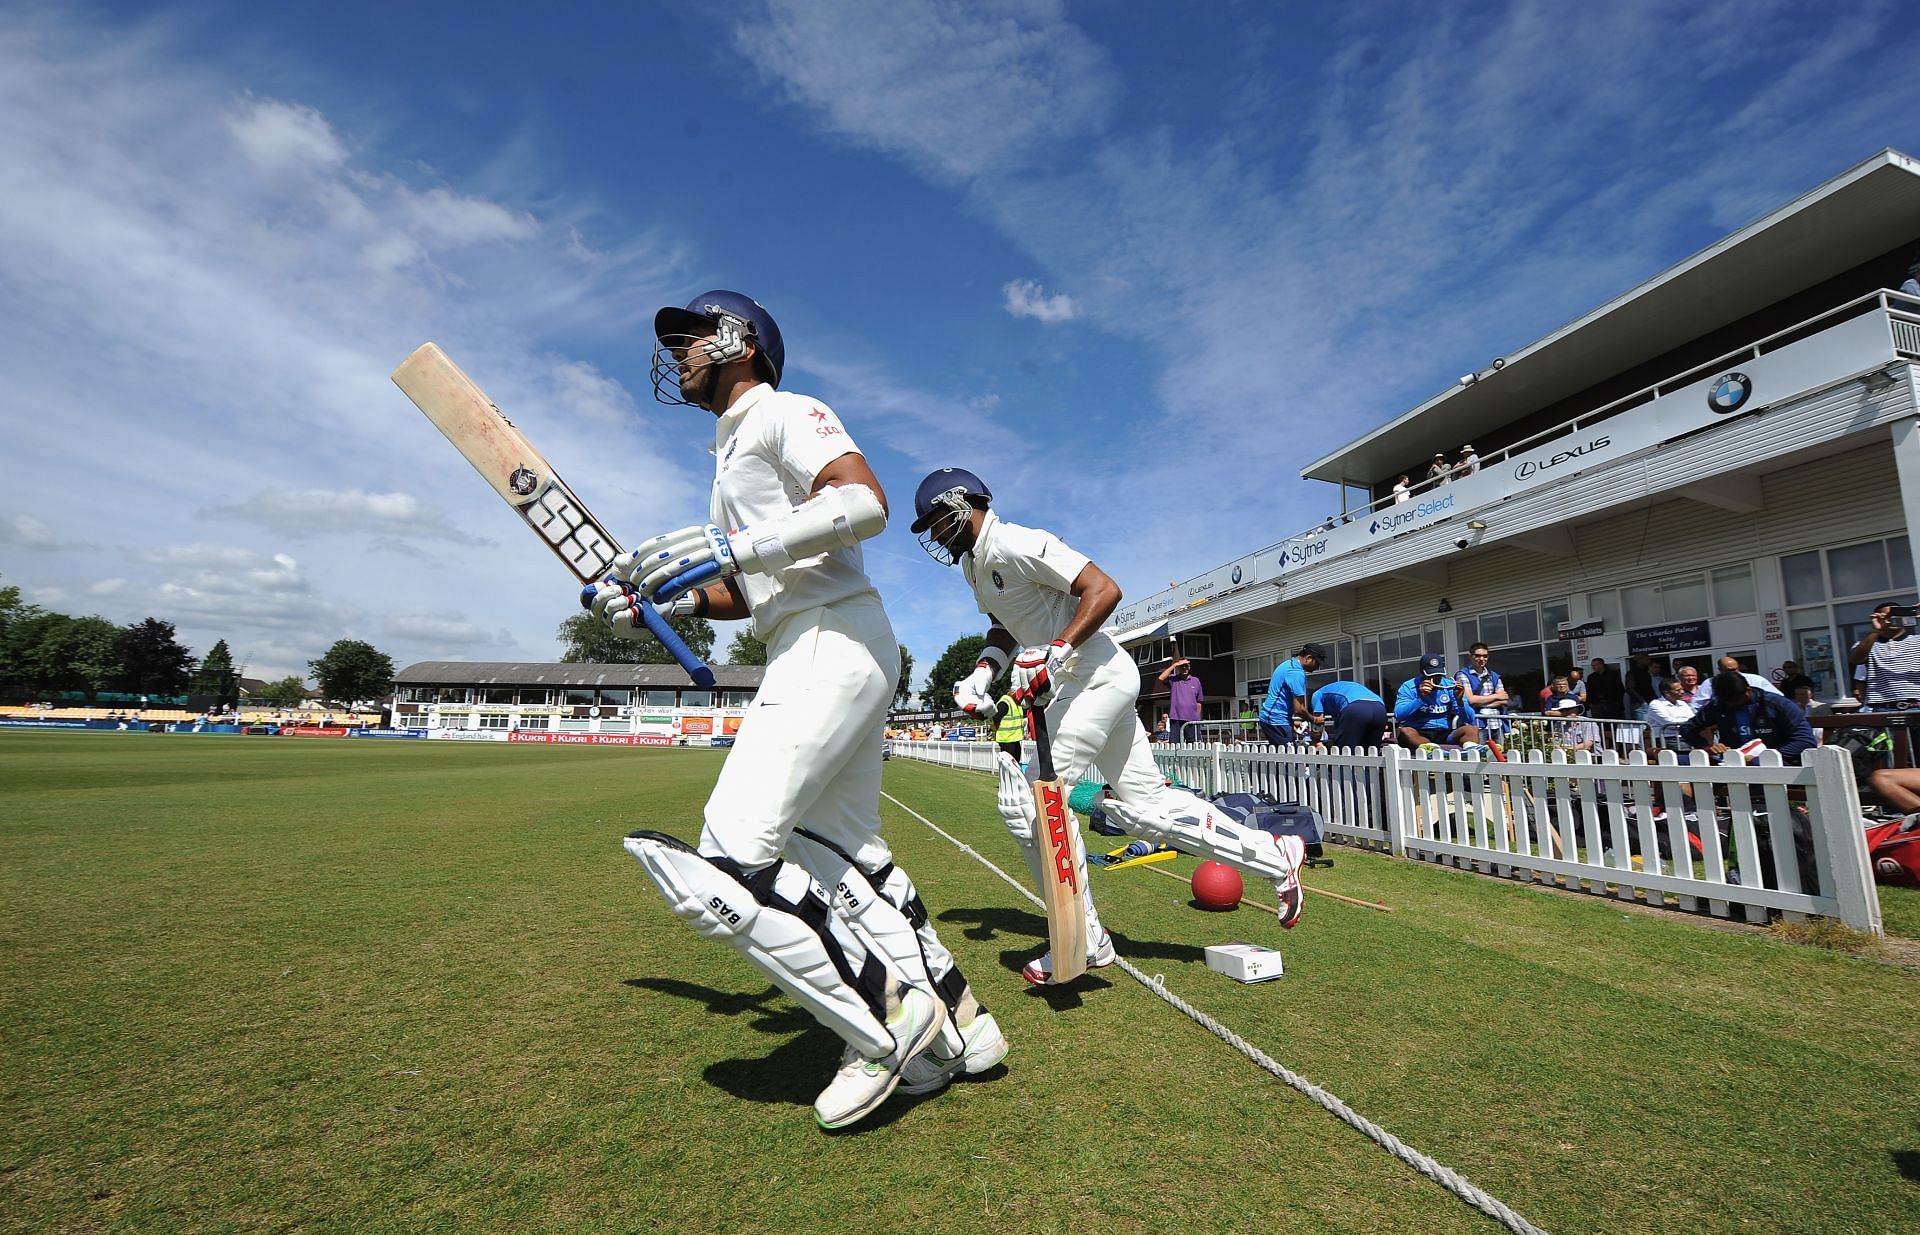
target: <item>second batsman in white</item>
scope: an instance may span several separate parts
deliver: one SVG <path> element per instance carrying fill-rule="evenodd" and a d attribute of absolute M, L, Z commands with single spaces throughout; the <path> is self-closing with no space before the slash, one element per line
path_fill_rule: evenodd
<path fill-rule="evenodd" d="M 1273 881 L 1281 926 L 1295 926 L 1304 908 L 1299 873 L 1305 842 L 1245 825 L 1187 789 L 1169 786 L 1156 765 L 1137 712 L 1140 675 L 1133 661 L 1101 627 L 1121 599 L 1120 589 L 1102 569 L 1050 533 L 1006 522 L 990 509 L 991 492 L 973 473 L 948 467 L 927 476 L 916 490 L 914 531 L 935 561 L 960 566 L 981 612 L 990 619 L 986 648 L 973 673 L 955 686 L 954 701 L 969 715 L 992 713 L 991 683 L 1011 666 L 1012 695 L 1021 705 L 1045 707 L 1056 774 L 1068 785 L 1092 778 L 1110 785 L 1114 797 L 1102 803 L 1107 818 L 1131 835 L 1221 862 Z M 1000 811 L 1041 888 L 1048 876 L 1037 839 L 1032 791 L 1016 761 L 1003 752 L 998 759 Z M 1090 969 L 1112 964 L 1116 954 L 1083 878 Z M 1045 983 L 1052 975 L 1050 952 L 1027 964 L 1022 975 L 1031 983 Z M 1083 843 L 1075 827 L 1076 861 L 1084 865 Z"/>
<path fill-rule="evenodd" d="M 957 1073 L 990 1069 L 1008 1053 L 1006 1041 L 933 931 L 918 893 L 881 836 L 878 810 L 884 721 L 899 673 L 898 643 L 863 564 L 860 542 L 880 533 L 888 519 L 883 489 L 837 416 L 817 400 L 778 390 L 785 345 L 765 307 L 737 292 L 713 291 L 657 313 L 654 389 L 660 401 L 704 407 L 717 418 L 709 522 L 654 537 L 615 561 L 614 575 L 583 598 L 598 617 L 627 638 L 647 638 L 636 604 L 645 598 L 669 614 L 751 620 L 769 654 L 763 684 L 744 718 L 708 803 L 697 849 L 661 832 L 636 831 L 624 842 L 677 914 L 699 933 L 730 945 L 847 1043 L 841 1066 L 815 1103 L 816 1118 L 829 1129 L 852 1124 L 876 1109 L 897 1086 L 916 1093 L 940 1089 Z"/>

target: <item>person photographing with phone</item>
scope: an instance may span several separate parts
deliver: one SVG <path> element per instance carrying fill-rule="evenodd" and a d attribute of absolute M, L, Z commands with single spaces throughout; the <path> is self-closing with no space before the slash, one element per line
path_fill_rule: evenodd
<path fill-rule="evenodd" d="M 1848 659 L 1852 665 L 1866 667 L 1866 706 L 1871 710 L 1903 710 L 1920 708 L 1920 640 L 1910 637 L 1920 620 L 1920 609 L 1888 600 L 1875 607 L 1870 616 L 1871 628 L 1852 650 Z"/>
<path fill-rule="evenodd" d="M 1395 732 L 1402 746 L 1416 750 L 1429 746 L 1452 745 L 1477 750 L 1481 741 L 1481 731 L 1476 713 L 1447 671 L 1445 658 L 1437 653 L 1428 653 L 1420 658 L 1418 676 L 1405 681 L 1398 689 L 1394 711 Z"/>

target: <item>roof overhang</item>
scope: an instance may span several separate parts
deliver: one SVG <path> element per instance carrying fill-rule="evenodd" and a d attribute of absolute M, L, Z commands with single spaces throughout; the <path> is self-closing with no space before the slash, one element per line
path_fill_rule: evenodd
<path fill-rule="evenodd" d="M 1672 350 L 1678 322 L 1695 338 L 1735 321 L 1760 305 L 1773 304 L 1912 240 L 1920 226 L 1920 161 L 1887 149 L 1506 358 L 1504 367 L 1467 385 L 1456 385 L 1303 469 L 1303 478 L 1370 484 L 1438 451 L 1452 456 L 1460 447 Z"/>

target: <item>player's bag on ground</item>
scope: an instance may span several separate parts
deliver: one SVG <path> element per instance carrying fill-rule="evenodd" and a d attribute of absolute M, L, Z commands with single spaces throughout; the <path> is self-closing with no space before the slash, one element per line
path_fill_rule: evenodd
<path fill-rule="evenodd" d="M 1865 832 L 1870 862 L 1877 882 L 1902 886 L 1920 886 L 1920 815 L 1911 815 L 1867 826 Z"/>
<path fill-rule="evenodd" d="M 1323 838 L 1321 824 L 1316 812 L 1305 805 L 1294 803 L 1280 803 L 1263 794 L 1230 792 L 1213 795 L 1210 801 L 1216 806 L 1247 825 L 1260 828 L 1276 836 L 1298 836 L 1304 841 L 1306 857 L 1310 862 L 1324 859 Z"/>

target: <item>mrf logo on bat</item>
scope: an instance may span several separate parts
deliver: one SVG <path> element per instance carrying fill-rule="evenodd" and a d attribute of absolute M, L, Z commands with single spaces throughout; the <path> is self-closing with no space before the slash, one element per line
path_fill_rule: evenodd
<path fill-rule="evenodd" d="M 1058 784 L 1044 784 L 1039 787 L 1043 812 L 1045 816 L 1049 842 L 1055 857 L 1057 881 L 1078 892 L 1073 851 L 1068 837 L 1065 805 Z"/>

